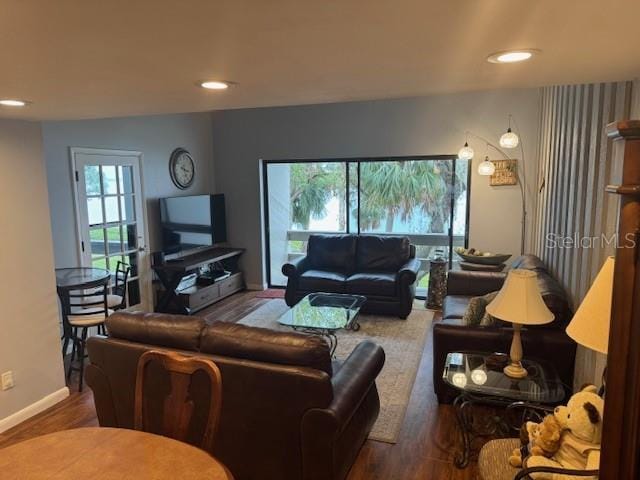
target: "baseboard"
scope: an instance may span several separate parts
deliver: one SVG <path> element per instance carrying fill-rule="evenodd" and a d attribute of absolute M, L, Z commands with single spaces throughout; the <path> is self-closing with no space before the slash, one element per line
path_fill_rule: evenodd
<path fill-rule="evenodd" d="M 63 387 L 32 404 L 5 418 L 0 420 L 0 433 L 1 433 L 19 424 L 65 399 L 69 396 L 69 391 L 68 387 Z"/>
<path fill-rule="evenodd" d="M 247 290 L 258 291 L 262 291 L 267 289 L 267 286 L 264 284 L 259 284 L 247 283 L 246 286 Z"/>

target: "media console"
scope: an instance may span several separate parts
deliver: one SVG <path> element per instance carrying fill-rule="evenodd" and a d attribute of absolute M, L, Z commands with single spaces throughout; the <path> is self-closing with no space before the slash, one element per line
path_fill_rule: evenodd
<path fill-rule="evenodd" d="M 155 308 L 155 312 L 168 313 L 175 313 L 188 315 L 200 310 L 244 288 L 244 281 L 242 272 L 238 269 L 238 261 L 245 249 L 219 247 L 214 247 L 152 266 L 157 275 L 162 285 Z M 226 273 L 206 276 L 206 282 L 197 283 L 181 290 L 177 290 L 183 278 L 213 264 L 220 266 Z"/>

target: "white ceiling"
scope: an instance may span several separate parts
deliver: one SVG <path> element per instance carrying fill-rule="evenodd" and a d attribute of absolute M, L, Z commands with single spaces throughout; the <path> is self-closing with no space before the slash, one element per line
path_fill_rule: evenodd
<path fill-rule="evenodd" d="M 412 96 L 459 91 L 631 79 L 640 75 L 640 27 L 640 1 L 634 0 L 125 0 L 0 0 L 0 98 L 25 98 L 34 103 L 25 109 L 0 108 L 0 116 L 35 119 L 68 119 L 211 110 L 215 109 L 316 103 Z M 493 51 L 526 47 L 541 49 L 543 53 L 527 63 L 504 65 L 486 63 L 486 56 Z M 197 80 L 226 79 L 239 84 L 226 92 L 208 92 L 195 86 Z"/>

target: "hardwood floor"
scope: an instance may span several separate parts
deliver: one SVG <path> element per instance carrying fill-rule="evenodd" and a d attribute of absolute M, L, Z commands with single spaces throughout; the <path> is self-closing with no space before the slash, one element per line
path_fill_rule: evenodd
<path fill-rule="evenodd" d="M 476 465 L 472 462 L 467 469 L 459 470 L 453 464 L 453 457 L 458 448 L 459 438 L 454 412 L 451 406 L 438 404 L 432 388 L 432 335 L 428 336 L 424 351 L 401 433 L 396 445 L 367 440 L 349 475 L 347 480 L 432 480 L 471 480 L 476 478 Z M 82 393 L 77 393 L 77 378 L 72 378 L 70 397 L 44 412 L 0 435 L 0 448 L 30 438 L 59 430 L 97 425 L 91 390 L 86 387 Z M 271 300 L 256 297 L 254 292 L 241 292 L 201 312 L 206 318 L 234 322 Z"/>

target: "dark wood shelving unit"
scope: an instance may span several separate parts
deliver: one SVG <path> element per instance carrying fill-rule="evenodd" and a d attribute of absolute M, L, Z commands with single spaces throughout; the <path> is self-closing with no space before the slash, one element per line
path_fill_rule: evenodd
<path fill-rule="evenodd" d="M 152 266 L 163 287 L 158 292 L 158 300 L 155 308 L 155 312 L 168 313 L 175 313 L 189 315 L 205 308 L 245 288 L 243 273 L 238 266 L 239 257 L 244 253 L 244 249 L 224 247 L 215 247 Z M 177 289 L 183 277 L 197 271 L 201 268 L 214 263 L 220 264 L 227 270 L 231 272 L 230 276 L 222 278 L 209 285 L 201 285 L 197 284 L 179 291 Z"/>

